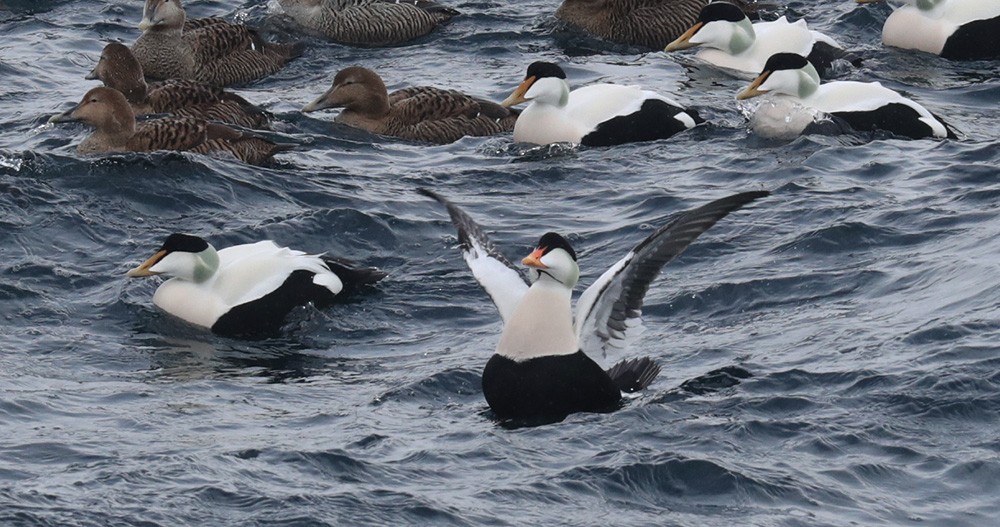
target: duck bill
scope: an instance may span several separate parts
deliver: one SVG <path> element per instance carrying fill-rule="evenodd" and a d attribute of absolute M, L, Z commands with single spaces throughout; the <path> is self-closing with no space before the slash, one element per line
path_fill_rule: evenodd
<path fill-rule="evenodd" d="M 98 65 L 89 73 L 83 78 L 86 80 L 98 80 L 100 77 L 98 71 L 99 65 Z"/>
<path fill-rule="evenodd" d="M 307 113 L 321 110 L 329 108 L 334 108 L 339 107 L 335 102 L 331 102 L 331 94 L 335 88 L 333 88 L 302 108 L 302 111 Z"/>
<path fill-rule="evenodd" d="M 160 250 L 144 262 L 139 266 L 127 272 L 127 276 L 132 278 L 154 276 L 161 273 L 150 271 L 149 269 L 161 260 L 166 255 L 166 251 Z"/>
<path fill-rule="evenodd" d="M 71 109 L 65 112 L 58 114 L 54 115 L 48 119 L 47 123 L 62 123 L 75 122 L 80 120 L 73 116 L 73 113 L 79 108 L 79 104 Z"/>
<path fill-rule="evenodd" d="M 744 100 L 766 94 L 769 90 L 762 90 L 758 88 L 766 81 L 771 72 L 764 72 L 759 76 L 745 89 L 736 96 L 736 100 Z"/>
<path fill-rule="evenodd" d="M 500 103 L 503 107 L 509 107 L 526 102 L 530 100 L 524 97 L 527 92 L 536 80 L 536 76 L 532 76 L 525 79 L 515 90 L 510 96 Z"/>
<path fill-rule="evenodd" d="M 157 25 L 148 17 L 144 17 L 138 25 L 138 30 L 145 31 Z"/>
<path fill-rule="evenodd" d="M 671 42 L 665 47 L 664 51 L 669 52 L 686 49 L 697 46 L 698 44 L 690 42 L 690 40 L 701 28 L 705 24 L 702 22 L 698 22 L 675 40 Z"/>
<path fill-rule="evenodd" d="M 533 252 L 522 260 L 522 264 L 531 267 L 539 269 L 547 269 L 548 267 L 542 261 L 541 263 L 541 258 L 544 254 L 544 248 L 536 248 Z"/>

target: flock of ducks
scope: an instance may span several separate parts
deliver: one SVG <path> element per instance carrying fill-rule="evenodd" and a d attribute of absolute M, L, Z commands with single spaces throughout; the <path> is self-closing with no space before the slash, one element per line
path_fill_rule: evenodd
<path fill-rule="evenodd" d="M 739 193 L 679 214 L 636 246 L 585 291 L 572 312 L 571 297 L 579 276 L 578 256 L 563 236 L 548 232 L 522 261 L 531 280 L 497 250 L 479 225 L 456 204 L 432 190 L 419 191 L 444 206 L 456 228 L 464 258 L 497 307 L 504 324 L 497 349 L 483 372 L 483 395 L 500 419 L 557 420 L 578 411 L 611 411 L 619 406 L 622 394 L 647 388 L 660 370 L 650 358 L 626 360 L 605 371 L 587 355 L 625 346 L 637 324 L 645 292 L 663 267 L 718 220 L 769 193 L 765 191 Z M 273 143 L 252 131 L 269 129 L 269 114 L 223 87 L 249 82 L 275 72 L 304 52 L 300 43 L 270 43 L 252 29 L 217 18 L 188 20 L 179 0 L 146 0 L 138 38 L 131 47 L 115 42 L 107 44 L 89 78 L 104 83 L 88 91 L 76 106 L 51 118 L 52 122 L 83 121 L 95 130 L 77 146 L 81 154 L 175 150 L 230 155 L 246 163 L 261 164 L 294 145 Z M 820 80 L 836 60 L 857 64 L 857 59 L 830 37 L 809 29 L 803 20 L 750 21 L 754 5 L 740 1 L 674 0 L 564 0 L 555 15 L 569 25 L 614 42 L 671 52 L 698 47 L 696 60 L 752 81 L 736 99 L 771 95 L 751 120 L 751 128 L 764 135 L 786 137 L 807 133 L 815 122 L 834 120 L 853 131 L 883 130 L 906 138 L 955 137 L 951 128 L 918 103 L 876 83 Z M 667 138 L 703 123 L 697 112 L 669 97 L 637 86 L 595 84 L 572 89 L 561 66 L 548 62 L 534 62 L 510 97 L 498 103 L 447 89 L 417 86 L 389 93 L 378 73 L 356 65 L 337 72 L 330 89 L 302 108 L 305 113 L 340 107 L 337 121 L 376 134 L 429 143 L 449 143 L 465 136 L 484 136 L 512 132 L 515 142 L 542 144 L 565 142 L 597 147 Z M 161 276 L 169 278 L 158 287 L 152 302 L 169 314 L 222 335 L 252 338 L 277 334 L 290 310 L 309 303 L 322 307 L 342 295 L 360 291 L 386 277 L 383 272 L 324 255 L 310 255 L 265 241 L 217 250 L 205 240 L 189 234 L 171 234 L 148 260 L 128 273 L 129 277 Z M 396 45 L 427 34 L 459 13 L 429 0 L 278 0 L 285 13 L 305 31 L 337 42 L 370 46 Z M 883 43 L 957 59 L 996 58 L 1000 52 L 1000 0 L 907 0 L 885 22 Z"/>

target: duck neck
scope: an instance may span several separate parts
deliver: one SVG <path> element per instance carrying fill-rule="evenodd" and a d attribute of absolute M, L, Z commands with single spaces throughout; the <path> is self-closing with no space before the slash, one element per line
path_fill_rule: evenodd
<path fill-rule="evenodd" d="M 736 23 L 734 30 L 729 43 L 729 50 L 733 55 L 742 53 L 751 47 L 755 42 L 756 38 L 754 29 L 752 23 L 747 17 L 741 21 Z"/>
<path fill-rule="evenodd" d="M 512 316 L 505 324 L 497 349 L 497 354 L 519 362 L 540 356 L 565 355 L 577 352 L 579 348 L 572 321 L 571 297 L 572 293 L 570 288 L 543 273 L 538 280 L 528 289 Z"/>

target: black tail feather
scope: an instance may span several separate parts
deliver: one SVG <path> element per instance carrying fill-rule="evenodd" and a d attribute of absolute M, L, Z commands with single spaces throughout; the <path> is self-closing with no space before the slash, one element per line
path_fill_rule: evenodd
<path fill-rule="evenodd" d="M 647 356 L 642 358 L 622 360 L 607 370 L 607 374 L 611 377 L 616 386 L 623 392 L 630 393 L 642 390 L 649 386 L 660 372 L 660 366 Z"/>
<path fill-rule="evenodd" d="M 374 284 L 387 276 L 387 273 L 375 268 L 363 267 L 359 267 L 353 262 L 349 260 L 341 258 L 328 256 L 323 256 L 322 259 L 327 265 L 342 281 L 346 292 L 350 292 L 366 285 Z"/>

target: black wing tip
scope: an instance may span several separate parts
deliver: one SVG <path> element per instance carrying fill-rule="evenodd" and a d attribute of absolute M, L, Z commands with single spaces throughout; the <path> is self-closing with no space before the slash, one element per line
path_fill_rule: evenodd
<path fill-rule="evenodd" d="M 425 187 L 418 187 L 416 190 L 417 193 L 435 200 L 442 203 L 448 203 L 448 200 L 443 197 L 435 192 Z"/>
<path fill-rule="evenodd" d="M 607 373 L 615 384 L 622 392 L 631 393 L 639 391 L 648 387 L 661 371 L 660 366 L 649 357 L 643 357 L 639 358 L 622 360 L 607 370 Z"/>

